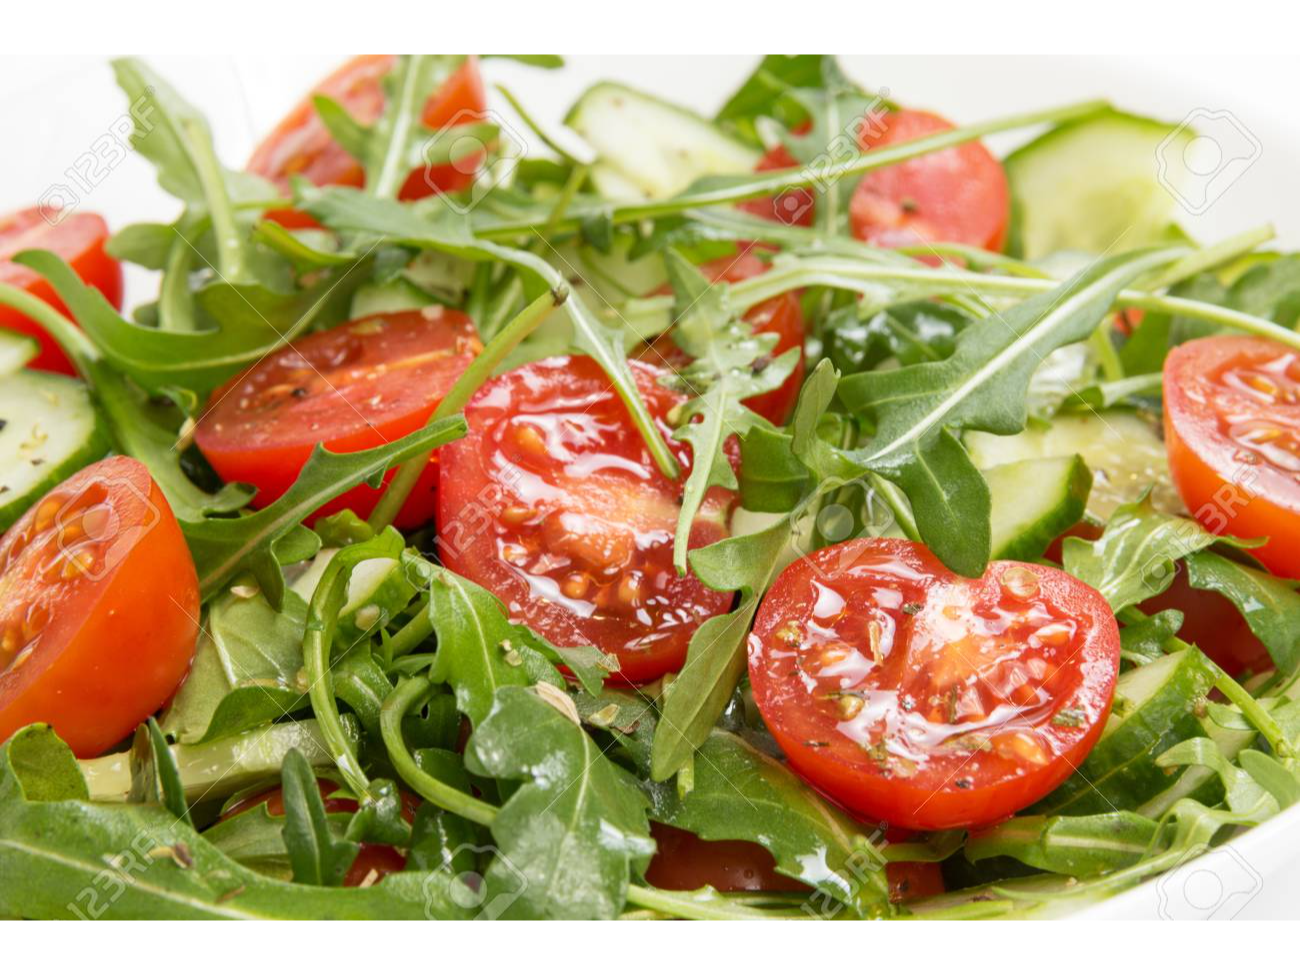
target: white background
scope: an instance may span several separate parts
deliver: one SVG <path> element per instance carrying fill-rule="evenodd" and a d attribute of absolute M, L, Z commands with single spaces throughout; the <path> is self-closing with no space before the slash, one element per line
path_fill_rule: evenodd
<path fill-rule="evenodd" d="M 1284 245 L 1300 247 L 1300 128 L 1295 122 L 1300 60 L 1293 56 L 1197 55 L 841 55 L 846 70 L 870 88 L 887 88 L 893 100 L 966 122 L 1083 99 L 1106 98 L 1123 108 L 1176 122 L 1196 113 L 1229 111 L 1261 147 L 1259 159 L 1201 216 L 1181 220 L 1195 236 L 1206 240 L 1274 221 Z M 0 214 L 30 205 L 54 184 L 68 181 L 63 173 L 127 108 L 108 67 L 109 55 L 9 55 L 0 60 L 0 119 L 4 133 L 3 180 L 0 184 Z M 1088 914 L 1117 918 L 1197 917 L 1196 903 L 1219 904 L 1215 917 L 1300 918 L 1300 810 L 1294 809 L 1232 844 L 1232 852 L 1111 901 Z M 260 137 L 313 85 L 347 55 L 145 55 L 146 59 L 211 119 L 218 150 L 228 165 L 242 165 Z M 758 62 L 759 55 L 568 55 L 565 70 L 547 73 L 500 61 L 487 62 L 488 81 L 506 83 L 543 124 L 555 125 L 578 94 L 597 79 L 613 78 L 712 114 Z M 131 221 L 172 219 L 178 206 L 157 188 L 147 162 L 131 155 L 80 205 L 105 214 L 115 230 Z M 152 296 L 136 290 L 126 301 L 133 305 Z"/>

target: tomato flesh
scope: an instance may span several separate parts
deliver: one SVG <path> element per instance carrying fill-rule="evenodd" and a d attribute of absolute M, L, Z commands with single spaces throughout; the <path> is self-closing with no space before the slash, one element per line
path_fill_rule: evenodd
<path fill-rule="evenodd" d="M 363 124 L 371 124 L 382 114 L 385 98 L 382 81 L 393 65 L 393 55 L 365 55 L 352 58 L 314 88 L 312 92 L 288 114 L 254 152 L 245 168 L 272 181 L 283 192 L 289 192 L 291 176 L 301 176 L 315 185 L 363 186 L 364 174 L 361 165 L 334 140 L 317 112 L 311 96 L 324 94 L 336 100 Z M 476 57 L 469 57 L 428 100 L 421 116 L 425 126 L 436 131 L 450 124 L 461 124 L 477 120 L 486 110 L 486 96 Z M 449 163 L 415 170 L 409 175 L 398 197 L 405 200 L 418 199 L 436 192 L 455 192 L 469 187 L 484 155 L 480 151 Z M 309 216 L 290 210 L 280 210 L 267 215 L 288 227 L 316 226 Z"/>
<path fill-rule="evenodd" d="M 74 213 L 63 216 L 52 226 L 38 206 L 0 218 L 0 282 L 25 290 L 67 316 L 68 312 L 47 281 L 34 271 L 11 260 L 20 251 L 31 249 L 45 249 L 53 251 L 70 265 L 81 280 L 99 290 L 116 309 L 121 307 L 123 282 L 120 264 L 103 250 L 109 233 L 103 218 L 91 213 Z M 40 352 L 30 365 L 35 368 L 73 375 L 75 370 L 63 350 L 37 323 L 6 306 L 0 306 L 0 327 L 32 336 L 40 342 Z"/>
<path fill-rule="evenodd" d="M 776 425 L 783 425 L 789 417 L 797 398 L 805 374 L 805 360 L 802 352 L 805 336 L 804 322 L 798 296 L 792 291 L 767 300 L 751 308 L 744 317 L 757 334 L 777 334 L 777 341 L 770 354 L 773 359 L 795 347 L 802 351 L 794 369 L 778 388 L 744 400 L 746 406 Z M 714 281 L 738 282 L 764 273 L 769 266 L 747 248 L 736 255 L 705 263 L 700 268 L 701 272 Z M 642 347 L 636 355 L 640 360 L 676 370 L 684 368 L 692 361 L 667 332 Z"/>
<path fill-rule="evenodd" d="M 200 603 L 196 571 L 181 531 L 161 492 L 142 464 L 128 457 L 112 457 L 84 468 L 35 503 L 0 539 L 0 742 L 30 722 L 48 722 L 79 757 L 93 757 L 121 740 L 167 700 L 185 676 L 196 646 Z"/>
<path fill-rule="evenodd" d="M 1268 543 L 1250 552 L 1275 574 L 1300 579 L 1300 354 L 1269 339 L 1219 335 L 1179 345 L 1166 358 L 1163 383 L 1165 439 L 1172 479 L 1189 511 L 1210 532 L 1249 538 L 1268 537 Z"/>
<path fill-rule="evenodd" d="M 783 223 L 789 226 L 812 227 L 815 213 L 815 199 L 812 191 L 806 188 L 796 188 L 772 197 L 764 197 L 741 202 L 737 205 L 741 210 L 763 218 Z M 799 163 L 784 145 L 776 145 L 763 155 L 755 168 L 755 172 L 765 172 L 797 167 Z M 808 125 L 796 129 L 797 135 L 807 131 Z"/>
<path fill-rule="evenodd" d="M 472 320 L 457 310 L 432 305 L 424 309 L 391 313 L 355 320 L 297 341 L 263 360 L 215 392 L 194 433 L 197 446 L 223 479 L 254 484 L 258 489 L 252 506 L 264 507 L 289 489 L 318 442 L 333 452 L 353 452 L 386 444 L 421 428 L 482 347 Z M 429 465 L 394 522 L 401 528 L 417 527 L 432 518 L 437 480 L 436 460 Z M 349 508 L 363 518 L 372 510 L 382 492 L 362 484 L 321 507 L 315 517 Z"/>
<path fill-rule="evenodd" d="M 880 246 L 893 247 L 939 241 L 968 244 L 995 251 L 1003 246 L 1010 215 L 1010 195 L 1005 173 L 999 161 L 979 142 L 969 142 L 865 174 L 850 200 L 850 225 L 854 237 Z M 885 114 L 880 135 L 863 132 L 863 147 L 869 149 L 909 141 L 954 128 L 949 121 L 929 112 L 904 110 Z"/>
<path fill-rule="evenodd" d="M 390 874 L 405 870 L 407 857 L 403 850 L 389 845 L 361 842 L 356 857 L 345 875 L 343 886 L 348 887 L 370 886 Z M 224 812 L 219 819 L 224 822 L 264 804 L 270 817 L 280 818 L 285 815 L 283 791 L 280 786 L 239 801 Z M 318 778 L 317 783 L 326 814 L 346 814 L 358 812 L 359 805 L 355 799 L 335 794 L 338 788 L 334 782 L 324 778 Z M 408 793 L 402 793 L 402 817 L 408 824 L 412 822 L 421 799 Z"/>
<path fill-rule="evenodd" d="M 1101 595 L 1058 568 L 995 561 L 979 581 L 953 575 L 921 544 L 899 540 L 857 539 L 817 551 L 784 570 L 760 607 L 749 645 L 749 672 L 756 702 L 770 730 L 802 777 L 856 813 L 910 829 L 931 830 L 993 823 L 1034 802 L 1065 779 L 1096 742 L 1108 715 L 1119 663 L 1118 625 Z"/>
<path fill-rule="evenodd" d="M 470 434 L 442 449 L 438 497 L 439 555 L 447 567 L 497 594 L 513 617 L 560 646 L 593 645 L 618 657 L 623 681 L 646 682 L 682 666 L 690 637 L 704 620 L 729 608 L 733 594 L 710 591 L 692 575 L 679 578 L 671 562 L 684 473 L 675 483 L 660 473 L 625 408 L 595 360 L 582 356 L 553 358 L 528 364 L 489 381 L 464 411 Z M 673 440 L 667 416 L 684 398 L 658 384 L 663 371 L 634 360 L 630 365 L 642 398 L 685 472 L 690 468 L 690 446 Z M 714 487 L 706 497 L 689 534 L 692 549 L 724 538 L 734 494 Z"/>

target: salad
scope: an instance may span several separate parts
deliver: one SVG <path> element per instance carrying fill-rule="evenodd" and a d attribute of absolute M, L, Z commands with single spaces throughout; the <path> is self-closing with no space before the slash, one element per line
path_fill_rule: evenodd
<path fill-rule="evenodd" d="M 175 220 L 113 227 L 83 209 L 36 206 L 0 220 L 0 917 L 42 918 L 964 918 L 1063 914 L 1160 876 L 1300 799 L 1300 593 L 1300 258 L 1268 249 L 1270 227 L 1199 243 L 1176 226 L 1178 164 L 1194 132 L 1096 102 L 960 124 L 850 80 L 830 56 L 768 56 L 711 119 L 611 80 L 584 91 L 560 127 L 539 123 L 483 56 L 366 56 L 343 64 L 274 129 L 241 169 L 219 159 L 203 113 L 139 59 L 113 62 L 132 121 L 129 142 L 178 202 Z M 156 272 L 157 290 L 124 312 L 123 264 Z M 980 140 L 1018 132 L 1021 147 L 999 159 Z M 525 56 L 544 86 L 560 58 Z"/>

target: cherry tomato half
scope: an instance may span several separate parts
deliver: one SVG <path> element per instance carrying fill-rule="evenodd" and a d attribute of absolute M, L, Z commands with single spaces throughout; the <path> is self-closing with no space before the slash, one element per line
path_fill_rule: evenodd
<path fill-rule="evenodd" d="M 744 317 L 758 334 L 775 333 L 778 339 L 770 355 L 774 358 L 792 348 L 803 349 L 805 334 L 803 317 L 797 294 L 790 292 L 765 301 L 749 310 Z M 806 371 L 802 351 L 797 365 L 780 387 L 746 400 L 744 404 L 776 425 L 783 425 L 789 417 L 797 398 Z M 738 282 L 765 272 L 769 266 L 748 249 L 736 255 L 701 264 L 701 272 L 714 281 Z M 689 364 L 690 359 L 668 333 L 663 333 L 637 353 L 637 358 L 652 364 L 679 370 Z"/>
<path fill-rule="evenodd" d="M 254 484 L 258 489 L 252 506 L 263 507 L 282 495 L 292 484 L 318 442 L 333 452 L 354 452 L 390 442 L 421 428 L 482 347 L 473 322 L 461 312 L 436 305 L 422 309 L 377 315 L 349 322 L 297 341 L 262 360 L 215 392 L 195 431 L 195 444 L 223 479 Z M 437 475 L 436 460 L 422 476 L 394 523 L 401 528 L 417 527 L 433 517 Z M 316 517 L 349 508 L 363 518 L 372 510 L 382 492 L 362 484 L 321 507 Z"/>
<path fill-rule="evenodd" d="M 594 360 L 581 356 L 552 358 L 526 365 L 491 380 L 478 392 L 465 411 L 470 433 L 442 449 L 438 507 L 439 553 L 445 566 L 492 591 L 505 602 L 511 616 L 560 646 L 592 645 L 619 658 L 621 679 L 638 683 L 681 667 L 691 635 L 703 621 L 728 609 L 733 595 L 709 590 L 692 575 L 678 577 L 671 560 L 683 478 L 675 483 L 660 472 L 610 382 Z M 684 398 L 658 384 L 664 371 L 634 360 L 630 364 L 642 398 L 685 472 L 690 467 L 690 446 L 673 440 L 666 416 Z M 724 538 L 735 494 L 714 487 L 706 497 L 689 535 L 692 549 Z"/>
<path fill-rule="evenodd" d="M 406 854 L 399 848 L 387 845 L 361 842 L 356 856 L 343 881 L 344 887 L 358 887 L 375 883 L 390 874 L 402 871 L 406 865 Z M 220 821 L 224 822 L 264 804 L 270 817 L 281 818 L 285 813 L 282 787 L 276 787 L 267 791 L 235 803 L 221 815 Z M 359 808 L 357 801 L 347 796 L 335 795 L 338 785 L 326 778 L 318 778 L 317 783 L 326 813 L 355 813 Z M 416 810 L 422 800 L 408 793 L 402 793 L 402 817 L 408 824 L 413 822 Z"/>
<path fill-rule="evenodd" d="M 92 464 L 63 482 L 30 508 L 0 539 L 0 741 L 32 722 L 48 722 L 79 757 L 93 757 L 119 741 L 166 702 L 186 674 L 196 646 L 200 602 L 196 570 L 179 527 L 163 495 L 141 462 L 119 455 Z"/>
<path fill-rule="evenodd" d="M 853 812 L 910 829 L 931 830 L 991 824 L 1034 802 L 1065 779 L 1093 746 L 1108 717 L 1119 664 L 1118 628 L 1102 595 L 1059 569 L 1013 562 L 993 562 L 979 581 L 954 575 L 921 544 L 899 540 L 858 539 L 828 547 L 795 562 L 780 575 L 760 608 L 749 643 L 749 669 L 755 702 L 795 771 Z"/>
<path fill-rule="evenodd" d="M 323 81 L 281 121 L 254 152 L 245 168 L 274 182 L 283 192 L 288 190 L 290 177 L 299 175 L 316 185 L 362 186 L 365 178 L 360 164 L 333 140 L 316 110 L 311 96 L 324 94 L 336 100 L 364 125 L 372 123 L 382 114 L 385 98 L 382 80 L 393 64 L 393 55 L 362 55 L 349 60 Z M 486 110 L 486 96 L 476 57 L 469 57 L 426 102 L 421 120 L 432 130 L 478 120 Z M 404 200 L 418 199 L 437 191 L 454 192 L 468 187 L 482 159 L 481 151 L 450 163 L 411 172 L 399 195 Z M 314 226 L 314 220 L 290 209 L 268 215 L 288 227 Z"/>
<path fill-rule="evenodd" d="M 1165 439 L 1172 479 L 1189 511 L 1208 531 L 1248 538 L 1268 537 L 1268 544 L 1250 551 L 1274 573 L 1291 578 L 1300 577 L 1300 354 L 1271 340 L 1241 336 L 1215 336 L 1178 345 L 1166 358 L 1163 383 Z"/>
<path fill-rule="evenodd" d="M 865 174 L 850 201 L 850 224 L 854 237 L 881 246 L 900 246 L 936 241 L 968 244 L 995 251 L 1003 246 L 1010 215 L 1010 196 L 1005 172 L 1000 162 L 979 142 L 969 142 Z M 952 124 L 938 115 L 922 111 L 906 110 L 886 114 L 880 135 L 863 133 L 863 148 L 875 148 L 909 141 L 953 128 Z"/>
<path fill-rule="evenodd" d="M 84 282 L 98 289 L 115 308 L 121 307 L 123 282 L 120 264 L 104 252 L 104 245 L 110 233 L 102 217 L 88 213 L 57 214 L 35 207 L 0 218 L 0 282 L 25 290 L 67 316 L 67 311 L 47 281 L 34 271 L 9 259 L 26 249 L 44 249 L 52 251 L 65 260 Z M 0 327 L 33 336 L 41 343 L 41 351 L 30 365 L 34 368 L 73 374 L 72 364 L 62 350 L 37 323 L 6 306 L 0 306 Z"/>

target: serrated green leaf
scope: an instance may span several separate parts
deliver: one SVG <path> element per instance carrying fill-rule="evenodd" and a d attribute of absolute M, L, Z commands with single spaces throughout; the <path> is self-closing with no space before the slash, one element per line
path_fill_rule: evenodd
<path fill-rule="evenodd" d="M 1296 592 L 1294 583 L 1230 560 L 1213 552 L 1203 551 L 1194 553 L 1187 558 L 1188 581 L 1192 587 L 1217 592 L 1232 601 L 1244 617 L 1252 632 L 1265 645 L 1280 675 L 1293 676 L 1300 667 L 1300 593 Z"/>

